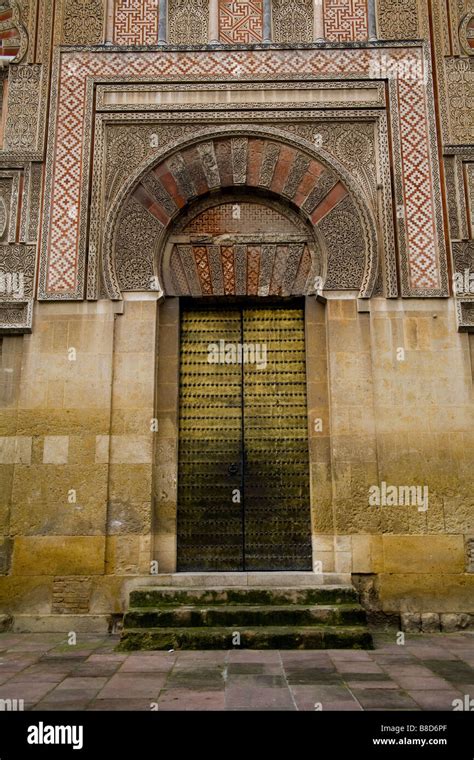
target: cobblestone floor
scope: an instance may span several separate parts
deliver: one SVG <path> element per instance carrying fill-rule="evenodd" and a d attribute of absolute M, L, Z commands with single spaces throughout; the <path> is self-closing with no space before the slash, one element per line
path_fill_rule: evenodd
<path fill-rule="evenodd" d="M 474 633 L 466 633 L 407 636 L 403 647 L 395 643 L 396 634 L 375 634 L 376 649 L 372 651 L 337 650 L 315 651 L 254 651 L 250 650 L 119 653 L 114 651 L 119 638 L 79 635 L 76 646 L 69 646 L 65 634 L 0 634 L 0 699 L 23 699 L 25 710 L 151 710 L 192 710 L 429 710 L 452 711 L 454 699 L 474 698 Z"/>

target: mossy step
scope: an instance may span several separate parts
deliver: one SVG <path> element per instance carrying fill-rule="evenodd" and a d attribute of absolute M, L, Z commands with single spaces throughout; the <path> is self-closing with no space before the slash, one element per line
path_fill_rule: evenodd
<path fill-rule="evenodd" d="M 373 649 L 371 633 L 363 627 L 347 627 L 341 628 L 326 626 L 296 627 L 246 627 L 237 631 L 233 628 L 210 628 L 200 627 L 189 628 L 125 629 L 118 647 L 118 651 L 147 650 L 176 650 L 180 649 L 197 650 L 252 649 L 332 649 L 340 648 L 355 649 Z"/>
<path fill-rule="evenodd" d="M 151 587 L 139 588 L 130 593 L 130 607 L 135 608 L 155 608 L 170 605 L 213 605 L 218 604 L 247 605 L 251 604 L 264 605 L 286 605 L 291 604 L 307 606 L 321 604 L 347 604 L 358 602 L 357 591 L 351 586 L 323 586 L 314 588 L 287 588 L 283 587 L 267 588 L 227 587 L 209 589 L 197 588 Z"/>
<path fill-rule="evenodd" d="M 257 605 L 249 606 L 241 604 L 237 605 L 216 604 L 212 606 L 193 606 L 183 605 L 174 607 L 138 609 L 131 609 L 125 614 L 124 628 L 185 627 L 246 626 L 280 626 L 284 625 L 295 626 L 332 625 L 363 625 L 367 622 L 365 610 L 358 604 L 324 605 L 309 606 L 297 605 L 269 605 L 265 606 Z"/>

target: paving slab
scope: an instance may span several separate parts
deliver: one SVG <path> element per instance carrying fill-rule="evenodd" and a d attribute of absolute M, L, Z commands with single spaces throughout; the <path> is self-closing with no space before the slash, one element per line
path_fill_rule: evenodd
<path fill-rule="evenodd" d="M 68 646 L 63 635 L 33 634 L 13 634 L 0 634 L 0 699 L 23 699 L 27 710 L 65 711 L 79 710 L 148 711 L 153 709 L 164 710 L 294 711 L 411 710 L 453 710 L 454 699 L 474 698 L 474 636 L 470 633 L 408 636 L 404 647 L 394 643 L 395 633 L 375 634 L 375 650 L 284 650 L 246 650 L 151 652 L 117 653 L 118 636 L 83 636 L 77 647 Z"/>

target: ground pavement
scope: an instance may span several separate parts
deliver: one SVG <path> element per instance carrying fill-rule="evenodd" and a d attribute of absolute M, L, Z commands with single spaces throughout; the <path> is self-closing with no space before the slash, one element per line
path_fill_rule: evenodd
<path fill-rule="evenodd" d="M 76 646 L 69 645 L 65 634 L 20 634 L 8 632 L 0 635 L 0 700 L 24 700 L 24 710 L 290 710 L 429 710 L 452 711 L 454 700 L 474 700 L 474 632 L 426 635 L 406 635 L 405 645 L 396 645 L 396 633 L 374 634 L 375 650 L 273 651 L 231 650 L 225 651 L 137 652 L 127 653 L 115 652 L 119 637 L 78 634 Z"/>

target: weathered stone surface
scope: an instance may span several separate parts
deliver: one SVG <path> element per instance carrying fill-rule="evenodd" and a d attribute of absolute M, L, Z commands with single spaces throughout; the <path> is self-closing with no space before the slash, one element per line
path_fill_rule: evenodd
<path fill-rule="evenodd" d="M 422 632 L 427 633 L 438 632 L 440 629 L 440 615 L 437 613 L 421 613 L 421 628 Z"/>
<path fill-rule="evenodd" d="M 462 536 L 437 535 L 423 536 L 392 536 L 384 535 L 383 539 L 384 567 L 385 572 L 400 573 L 412 572 L 417 573 L 423 572 L 428 573 L 445 573 L 462 572 L 464 568 L 464 545 Z"/>
<path fill-rule="evenodd" d="M 474 576 L 469 574 L 443 573 L 412 573 L 408 574 L 394 573 L 380 573 L 378 577 L 380 586 L 380 600 L 382 609 L 389 611 L 397 611 L 416 610 L 422 612 L 430 612 L 434 610 L 440 613 L 453 611 L 453 609 L 474 612 Z"/>
<path fill-rule="evenodd" d="M 403 631 L 407 633 L 419 633 L 421 630 L 421 613 L 413 613 L 405 612 L 401 614 L 401 626 Z"/>
<path fill-rule="evenodd" d="M 223 649 L 236 646 L 235 631 L 239 634 L 238 646 L 248 649 L 259 648 L 265 649 L 346 648 L 371 648 L 371 636 L 365 627 L 366 615 L 362 607 L 354 601 L 355 591 L 350 587 L 328 589 L 244 588 L 223 588 L 216 590 L 196 587 L 179 589 L 171 588 L 135 590 L 131 595 L 132 608 L 125 616 L 120 648 L 124 650 L 135 649 Z"/>
<path fill-rule="evenodd" d="M 6 632 L 6 631 L 10 630 L 12 625 L 13 619 L 10 615 L 4 614 L 0 614 L 0 633 Z"/>
<path fill-rule="evenodd" d="M 100 574 L 104 572 L 104 558 L 105 536 L 23 536 L 15 538 L 12 563 L 12 572 L 16 575 L 36 576 L 43 575 L 89 575 Z"/>
<path fill-rule="evenodd" d="M 466 613 L 444 613 L 440 615 L 441 629 L 443 632 L 450 633 L 460 630 L 464 630 L 470 627 L 474 620 L 474 615 L 470 615 Z"/>
<path fill-rule="evenodd" d="M 368 632 L 358 628 L 336 628 L 326 627 L 322 630 L 315 626 L 310 628 L 279 628 L 275 627 L 245 628 L 240 631 L 241 646 L 246 649 L 367 649 L 371 648 L 371 638 Z M 123 631 L 119 651 L 142 650 L 217 649 L 232 649 L 233 630 L 222 628 L 196 628 L 168 629 L 164 628 L 151 630 L 133 630 Z"/>

